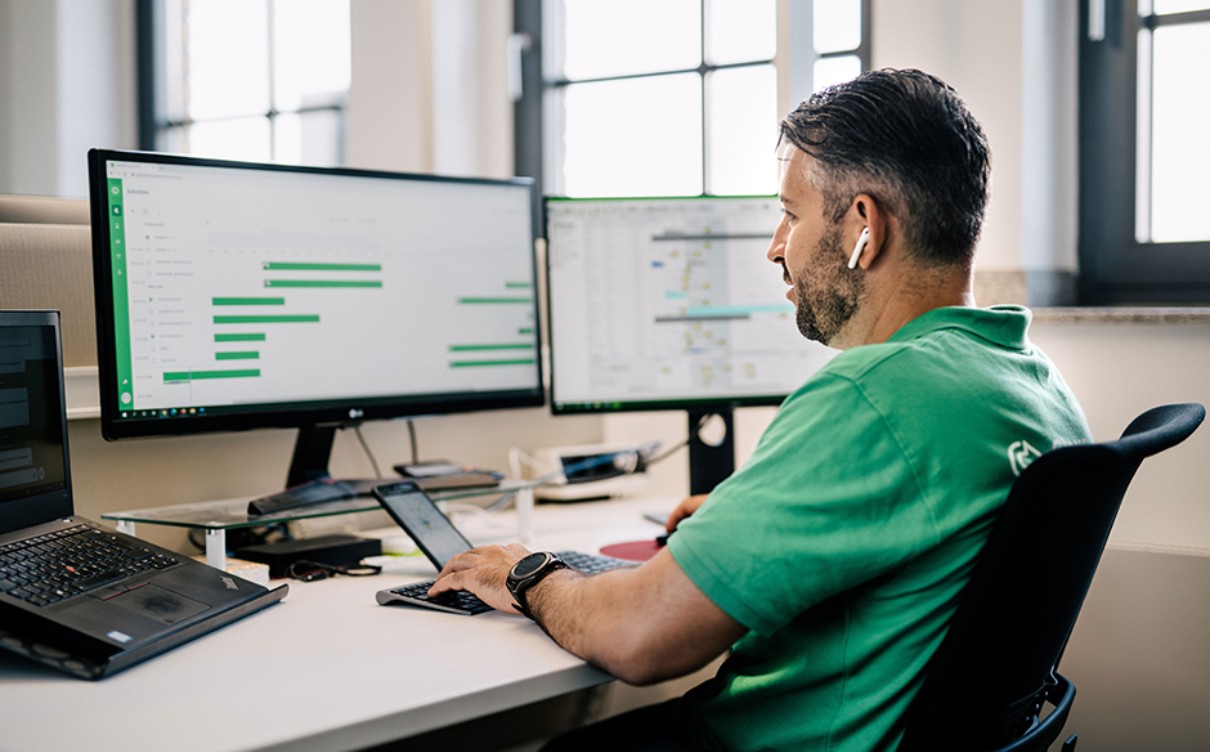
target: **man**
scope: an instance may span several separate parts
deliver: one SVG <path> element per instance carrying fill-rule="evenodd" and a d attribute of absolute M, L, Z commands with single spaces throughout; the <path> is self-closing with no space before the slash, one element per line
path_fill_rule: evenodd
<path fill-rule="evenodd" d="M 903 732 L 899 721 L 922 681 L 922 672 L 942 637 L 979 551 L 1023 461 L 1019 446 L 1041 451 L 1089 439 L 1080 406 L 1052 365 L 1025 337 L 1030 313 L 1018 307 L 975 309 L 971 286 L 973 256 L 988 195 L 989 151 L 981 129 L 952 88 L 922 72 L 883 70 L 817 93 L 782 121 L 780 200 L 785 208 L 767 257 L 781 268 L 802 334 L 843 351 L 784 402 L 749 461 L 706 498 L 689 498 L 671 515 L 669 545 L 640 568 L 591 577 L 560 568 L 518 546 L 478 548 L 449 562 L 432 590 L 469 589 L 499 610 L 528 612 L 561 646 L 629 682 L 644 683 L 684 675 L 731 649 L 717 676 L 679 699 L 572 733 L 565 748 L 893 750 Z"/>

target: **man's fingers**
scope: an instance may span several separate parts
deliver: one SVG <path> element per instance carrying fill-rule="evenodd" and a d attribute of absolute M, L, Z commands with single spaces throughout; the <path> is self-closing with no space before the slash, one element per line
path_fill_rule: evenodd
<path fill-rule="evenodd" d="M 428 593 L 431 597 L 445 591 L 462 589 L 460 586 L 460 575 L 455 573 L 446 575 L 443 569 L 443 572 L 429 589 Z"/>

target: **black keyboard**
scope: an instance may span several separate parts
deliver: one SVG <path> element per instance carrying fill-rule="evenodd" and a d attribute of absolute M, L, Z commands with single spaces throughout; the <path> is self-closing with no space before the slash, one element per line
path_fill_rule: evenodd
<path fill-rule="evenodd" d="M 447 591 L 435 597 L 430 597 L 427 592 L 435 580 L 427 581 L 379 591 L 376 596 L 377 602 L 381 605 L 403 604 L 421 606 L 451 613 L 467 615 L 474 615 L 492 610 L 492 607 L 485 603 L 468 591 Z M 573 569 L 589 574 L 596 574 L 624 567 L 637 566 L 635 562 L 609 557 L 591 555 L 579 552 L 566 551 L 555 554 Z"/>
<path fill-rule="evenodd" d="M 140 573 L 168 568 L 177 564 L 179 560 L 127 541 L 112 534 L 86 525 L 79 525 L 70 528 L 0 546 L 0 591 L 38 606 L 45 606 L 104 586 Z"/>
<path fill-rule="evenodd" d="M 399 602 L 417 605 L 457 614 L 473 615 L 492 610 L 491 606 L 485 603 L 468 591 L 448 591 L 435 597 L 430 597 L 427 592 L 435 580 L 430 580 L 384 591 L 391 596 L 389 602 Z M 381 592 L 378 599 L 381 605 L 387 605 Z"/>

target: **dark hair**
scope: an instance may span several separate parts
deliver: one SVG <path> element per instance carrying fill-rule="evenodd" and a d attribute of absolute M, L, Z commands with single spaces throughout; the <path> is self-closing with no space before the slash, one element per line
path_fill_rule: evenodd
<path fill-rule="evenodd" d="M 864 73 L 853 80 L 818 91 L 781 121 L 781 137 L 816 159 L 814 184 L 824 194 L 825 212 L 833 222 L 839 221 L 857 193 L 868 193 L 900 220 L 910 251 L 928 265 L 971 264 L 989 193 L 990 153 L 985 134 L 956 92 L 940 79 L 917 70 L 886 69 Z"/>

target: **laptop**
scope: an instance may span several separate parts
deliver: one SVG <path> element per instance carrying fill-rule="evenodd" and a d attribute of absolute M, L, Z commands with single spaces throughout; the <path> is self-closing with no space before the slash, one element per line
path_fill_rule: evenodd
<path fill-rule="evenodd" d="M 68 450 L 59 315 L 57 311 L 0 311 L 0 647 L 81 678 L 96 679 L 111 675 L 281 600 L 288 589 L 284 584 L 272 590 L 74 515 Z"/>
<path fill-rule="evenodd" d="M 401 481 L 375 487 L 374 494 L 388 514 L 401 526 L 438 570 L 457 554 L 473 547 L 415 481 Z M 401 605 L 418 606 L 461 615 L 474 615 L 487 612 L 493 609 L 468 591 L 448 591 L 431 598 L 427 592 L 435 580 L 383 589 L 376 593 L 376 601 L 383 606 Z M 634 561 L 573 551 L 562 551 L 555 554 L 572 568 L 591 575 L 619 568 L 638 566 Z"/>

